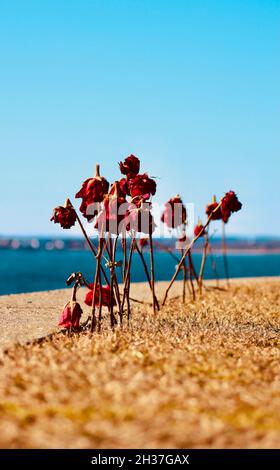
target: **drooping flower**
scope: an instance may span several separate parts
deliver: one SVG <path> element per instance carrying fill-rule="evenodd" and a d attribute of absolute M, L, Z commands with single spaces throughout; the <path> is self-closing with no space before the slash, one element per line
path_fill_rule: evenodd
<path fill-rule="evenodd" d="M 149 177 L 147 173 L 143 173 L 145 174 L 139 174 L 134 177 L 135 178 L 128 179 L 127 183 L 127 187 L 129 195 L 133 198 L 137 197 L 141 197 L 142 200 L 147 200 L 153 195 L 156 193 L 156 182 L 152 179 Z"/>
<path fill-rule="evenodd" d="M 133 178 L 134 177 L 139 173 L 140 167 L 140 161 L 137 157 L 132 154 L 131 155 L 126 158 L 125 158 L 124 162 L 120 162 L 119 165 L 121 173 L 125 175 L 129 178 Z"/>
<path fill-rule="evenodd" d="M 99 165 L 96 165 L 96 174 L 94 178 L 89 178 L 83 182 L 82 186 L 80 190 L 75 197 L 78 198 L 82 198 L 82 202 L 80 208 L 80 210 L 85 218 L 89 221 L 94 218 L 98 211 L 98 203 L 102 202 L 106 194 L 108 193 L 109 185 L 108 181 L 103 177 L 100 176 Z"/>
<path fill-rule="evenodd" d="M 110 291 L 110 287 L 106 285 L 107 286 L 102 286 L 102 306 L 105 306 L 109 308 L 111 303 Z M 89 284 L 89 286 L 87 286 L 91 289 L 86 293 L 85 299 L 84 301 L 86 305 L 91 306 L 92 306 L 93 296 L 94 284 Z M 100 298 L 100 287 L 98 286 L 96 290 L 95 301 L 96 306 L 99 306 Z M 116 305 L 115 296 L 113 296 L 113 305 Z"/>
<path fill-rule="evenodd" d="M 212 214 L 211 220 L 221 220 L 222 218 L 222 214 L 221 205 L 218 209 L 219 204 L 216 200 L 216 198 L 217 197 L 213 196 L 212 202 L 206 206 L 206 214 L 208 217 Z"/>
<path fill-rule="evenodd" d="M 194 229 L 194 233 L 195 237 L 199 236 L 200 237 L 205 235 L 205 230 L 203 225 L 201 221 L 199 220 L 197 225 L 196 225 Z"/>
<path fill-rule="evenodd" d="M 186 212 L 186 208 L 184 205 L 180 196 L 176 195 L 175 197 L 170 199 L 165 205 L 165 207 L 161 217 L 161 221 L 166 224 L 170 228 L 176 228 L 186 223 L 187 214 Z"/>
<path fill-rule="evenodd" d="M 242 203 L 238 200 L 236 193 L 234 191 L 230 191 L 225 194 L 221 201 L 223 203 L 221 204 L 222 210 L 223 213 L 228 214 L 239 211 L 242 207 Z"/>
<path fill-rule="evenodd" d="M 72 300 L 66 304 L 61 314 L 61 316 L 59 322 L 59 326 L 63 327 L 68 329 L 72 327 L 77 329 L 79 326 L 80 318 L 83 312 L 79 303 L 75 301 Z"/>
<path fill-rule="evenodd" d="M 156 225 L 153 216 L 151 212 L 151 202 L 143 202 L 140 206 L 132 204 L 129 204 L 127 214 L 125 220 L 127 231 L 131 230 L 137 233 L 142 232 L 140 233 L 151 234 L 154 232 Z"/>
<path fill-rule="evenodd" d="M 61 227 L 65 229 L 70 229 L 73 225 L 74 227 L 77 217 L 76 212 L 71 203 L 69 199 L 66 199 L 64 206 L 59 206 L 55 208 L 54 207 L 53 214 L 50 220 L 61 225 Z"/>

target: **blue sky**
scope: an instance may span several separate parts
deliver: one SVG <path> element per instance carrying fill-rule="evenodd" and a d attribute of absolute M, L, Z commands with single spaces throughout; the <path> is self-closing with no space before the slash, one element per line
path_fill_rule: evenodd
<path fill-rule="evenodd" d="M 119 177 L 117 162 L 130 153 L 138 155 L 142 162 L 142 168 L 158 178 L 157 201 L 163 201 L 179 192 L 187 202 L 194 202 L 197 216 L 203 214 L 205 205 L 215 192 L 218 196 L 230 188 L 237 191 L 244 205 L 243 211 L 232 218 L 227 230 L 234 234 L 280 234 L 279 204 L 280 200 L 280 0 L 173 0 L 105 0 L 93 1 L 49 0 L 44 2 L 24 0 L 0 0 L 0 136 L 1 176 L 0 193 L 1 215 L 0 234 L 66 234 L 49 222 L 52 207 L 62 203 L 67 195 L 73 196 L 84 179 L 91 175 L 96 161 L 100 162 L 103 174 L 112 181 Z"/>

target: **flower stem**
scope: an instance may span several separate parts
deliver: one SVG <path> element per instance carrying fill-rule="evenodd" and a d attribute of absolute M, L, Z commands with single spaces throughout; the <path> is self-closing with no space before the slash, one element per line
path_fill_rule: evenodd
<path fill-rule="evenodd" d="M 222 245 L 223 257 L 225 274 L 227 282 L 227 286 L 228 288 L 230 287 L 229 276 L 228 260 L 227 255 L 226 236 L 225 231 L 225 222 L 222 222 Z"/>
<path fill-rule="evenodd" d="M 140 257 L 141 261 L 142 262 L 145 273 L 149 286 L 152 292 L 152 287 L 151 280 L 149 274 L 147 265 L 144 257 L 142 252 L 139 248 L 137 244 L 136 242 L 135 247 Z M 156 295 L 155 298 L 156 306 L 157 310 L 160 310 L 159 302 L 158 301 Z"/>
<path fill-rule="evenodd" d="M 214 273 L 216 279 L 216 283 L 217 289 L 219 286 L 219 277 L 217 269 L 216 262 L 215 258 L 213 254 L 212 248 L 209 241 L 208 248 L 209 254 L 210 256 L 212 269 Z"/>
<path fill-rule="evenodd" d="M 101 259 L 102 251 L 103 237 L 102 233 L 100 237 L 99 235 L 99 242 L 98 251 L 96 257 L 96 268 L 94 282 L 93 290 L 92 309 L 91 330 L 92 333 L 95 330 L 96 326 L 95 307 L 96 309 L 96 295 L 97 291 L 98 283 L 100 279 L 100 271 Z M 101 292 L 101 285 L 99 285 L 99 289 Z M 99 304 L 100 302 L 100 291 L 99 293 Z"/>
<path fill-rule="evenodd" d="M 110 269 L 110 308 L 109 306 L 110 314 L 110 319 L 111 327 L 113 330 L 116 322 L 116 320 L 114 316 L 114 304 L 113 306 L 114 299 L 114 295 L 115 273 L 115 256 L 116 250 L 117 236 L 114 240 L 114 245 L 112 242 L 112 238 L 110 232 L 108 232 L 108 251 L 110 259 L 110 265 L 109 263 Z"/>
<path fill-rule="evenodd" d="M 83 225 L 80 218 L 77 213 L 71 202 L 72 201 L 69 201 L 72 207 L 75 211 L 77 220 L 83 234 L 88 244 L 88 245 L 94 256 L 96 259 L 97 254 L 97 250 L 93 243 L 91 241 L 87 234 Z M 104 279 L 107 285 L 109 285 L 109 280 L 102 265 L 102 263 L 100 267 L 104 278 Z"/>
<path fill-rule="evenodd" d="M 192 261 L 191 256 L 191 252 L 189 252 L 188 255 L 188 260 L 189 276 L 191 288 L 193 301 L 195 301 L 196 297 L 194 285 L 192 275 L 193 277 L 194 270 Z"/>
<path fill-rule="evenodd" d="M 98 320 L 98 332 L 102 331 L 101 330 L 102 316 L 102 306 L 103 300 L 102 295 L 102 291 L 101 274 L 99 269 L 98 281 L 99 285 L 99 303 Z"/>
<path fill-rule="evenodd" d="M 155 291 L 155 282 L 154 263 L 153 242 L 151 232 L 150 234 L 149 232 L 149 239 L 150 253 L 150 257 L 151 275 L 151 285 L 152 289 L 153 307 L 153 312 L 155 315 L 156 311 L 156 303 L 155 298 L 156 300 Z"/>
<path fill-rule="evenodd" d="M 200 296 L 202 293 L 202 286 L 203 276 L 205 265 L 207 254 L 208 245 L 209 241 L 208 234 L 207 232 L 205 235 L 205 240 L 203 250 L 202 258 L 199 275 L 198 279 L 199 281 L 199 290 Z"/>
<path fill-rule="evenodd" d="M 163 244 L 156 241 L 154 243 L 155 247 L 156 246 L 170 254 L 171 257 L 178 263 L 180 260 L 180 258 L 175 255 L 172 250 L 172 249 L 164 245 Z"/>
<path fill-rule="evenodd" d="M 124 304 L 125 300 L 127 300 L 128 312 L 127 318 L 129 324 L 130 316 L 130 306 L 129 291 L 130 271 L 132 256 L 134 248 L 135 242 L 135 237 L 133 236 L 131 240 L 130 248 L 129 253 L 125 278 L 124 285 L 123 297 L 122 302 L 122 310 L 123 312 Z"/>
<path fill-rule="evenodd" d="M 125 230 L 123 231 L 122 240 L 123 258 L 123 267 L 122 271 L 123 283 L 125 279 L 125 275 L 127 266 L 127 245 L 126 232 Z"/>

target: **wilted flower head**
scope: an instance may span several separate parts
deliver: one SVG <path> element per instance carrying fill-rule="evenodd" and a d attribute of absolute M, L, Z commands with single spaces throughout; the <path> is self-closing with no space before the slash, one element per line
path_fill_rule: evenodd
<path fill-rule="evenodd" d="M 106 194 L 108 193 L 109 185 L 108 181 L 103 177 L 100 176 L 99 169 L 99 165 L 96 165 L 96 173 L 95 177 L 88 179 L 84 181 L 80 190 L 75 197 L 78 198 L 82 198 L 82 202 L 80 208 L 80 210 L 84 216 L 89 221 L 94 218 L 94 217 L 98 211 L 95 205 L 98 203 L 102 202 Z"/>
<path fill-rule="evenodd" d="M 200 237 L 205 235 L 205 230 L 203 225 L 201 221 L 199 220 L 197 225 L 196 225 L 194 229 L 194 233 L 195 237 L 199 236 Z"/>
<path fill-rule="evenodd" d="M 187 214 L 186 212 L 186 208 L 184 205 L 180 196 L 176 195 L 175 197 L 170 199 L 165 205 L 165 208 L 163 212 L 161 217 L 161 221 L 166 224 L 170 228 L 175 228 L 182 225 L 186 223 Z"/>
<path fill-rule="evenodd" d="M 242 206 L 236 195 L 234 191 L 228 191 L 225 195 L 221 200 L 221 205 L 217 202 L 215 196 L 213 196 L 213 200 L 211 204 L 207 205 L 206 209 L 206 213 L 209 217 L 212 213 L 212 220 L 221 220 L 226 223 L 229 219 L 232 213 L 240 210 Z"/>
<path fill-rule="evenodd" d="M 140 160 L 135 156 L 131 154 L 131 155 L 126 158 L 125 158 L 124 162 L 120 162 L 119 165 L 121 173 L 125 175 L 129 178 L 131 178 L 135 176 L 139 173 L 140 167 Z"/>
<path fill-rule="evenodd" d="M 59 206 L 57 207 L 53 210 L 53 214 L 50 220 L 61 225 L 62 228 L 67 229 L 71 228 L 75 223 L 77 218 L 75 209 L 73 207 L 69 199 L 66 199 L 64 206 Z"/>
<path fill-rule="evenodd" d="M 145 174 L 139 174 L 134 177 L 135 178 L 128 179 L 127 184 L 128 191 L 129 195 L 133 198 L 137 197 L 141 197 L 142 200 L 147 200 L 153 195 L 156 193 L 156 182 L 152 179 L 149 177 L 147 173 L 143 173 Z"/>
<path fill-rule="evenodd" d="M 78 329 L 79 325 L 80 318 L 83 312 L 78 302 L 72 300 L 66 304 L 61 314 L 61 316 L 59 322 L 59 326 L 69 329 L 70 327 Z"/>
<path fill-rule="evenodd" d="M 101 287 L 102 291 L 102 306 L 107 306 L 109 309 L 111 302 L 110 287 L 106 285 Z M 89 284 L 89 286 L 87 286 L 91 289 L 86 293 L 85 299 L 84 301 L 86 305 L 91 306 L 93 301 L 93 296 L 94 284 Z M 95 305 L 99 306 L 100 298 L 100 288 L 98 284 L 96 291 L 95 300 Z M 115 297 L 113 295 L 113 305 L 116 305 Z"/>
<path fill-rule="evenodd" d="M 221 220 L 222 218 L 222 214 L 221 207 L 218 208 L 219 204 L 216 200 L 216 198 L 217 197 L 213 196 L 212 202 L 206 206 L 206 215 L 209 216 L 212 214 L 212 220 Z"/>
<path fill-rule="evenodd" d="M 222 206 L 222 212 L 231 214 L 231 213 L 239 211 L 242 207 L 241 203 L 238 199 L 235 192 L 234 191 L 230 191 L 225 194 L 221 201 L 222 203 L 221 208 Z"/>

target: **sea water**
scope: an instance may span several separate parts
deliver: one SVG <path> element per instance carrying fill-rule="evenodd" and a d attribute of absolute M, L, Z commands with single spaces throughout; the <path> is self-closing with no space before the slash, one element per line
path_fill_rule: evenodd
<path fill-rule="evenodd" d="M 19 249 L 17 250 L 0 250 L 0 294 L 19 293 L 64 288 L 66 279 L 73 271 L 81 271 L 89 282 L 93 281 L 95 266 L 95 260 L 90 251 L 58 250 L 52 251 Z M 228 254 L 229 272 L 231 277 L 244 277 L 275 276 L 280 275 L 280 254 L 242 254 Z M 174 273 L 176 263 L 167 252 L 155 251 L 155 274 L 156 280 L 169 280 Z M 139 255 L 135 252 L 133 256 L 134 260 L 132 264 L 131 277 L 132 282 L 146 281 L 145 275 Z M 222 255 L 216 253 L 214 257 L 220 279 L 225 277 Z M 205 278 L 215 278 L 212 266 L 212 259 L 208 256 L 205 267 Z M 199 270 L 201 254 L 193 254 L 194 267 Z M 149 266 L 149 253 L 145 251 L 144 256 Z M 119 279 L 121 275 L 121 269 L 117 267 Z M 117 259 L 122 255 L 118 254 Z"/>

